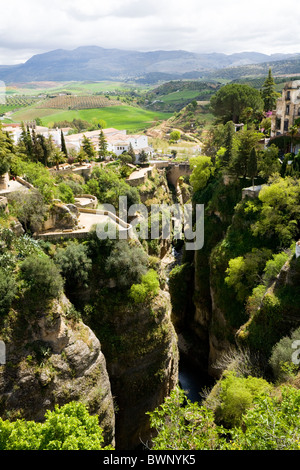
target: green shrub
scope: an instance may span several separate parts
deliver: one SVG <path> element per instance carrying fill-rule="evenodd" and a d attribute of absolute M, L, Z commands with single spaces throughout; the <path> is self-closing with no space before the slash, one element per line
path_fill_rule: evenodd
<path fill-rule="evenodd" d="M 265 266 L 267 260 L 271 255 L 271 251 L 266 249 L 254 249 L 245 255 L 234 258 L 229 261 L 225 279 L 226 283 L 235 290 L 237 299 L 237 300 L 243 303 L 251 293 L 253 288 L 257 285 L 260 279 L 259 277 Z"/>
<path fill-rule="evenodd" d="M 20 277 L 24 284 L 26 290 L 33 300 L 39 299 L 41 302 L 45 299 L 55 298 L 60 294 L 63 289 L 64 283 L 59 271 L 53 260 L 52 260 L 46 256 L 40 256 L 32 255 L 25 259 L 20 265 Z"/>
<path fill-rule="evenodd" d="M 254 406 L 246 412 L 243 419 L 244 423 L 243 429 L 238 428 L 233 432 L 230 444 L 226 446 L 226 449 L 235 450 L 237 449 L 242 450 L 299 450 L 300 434 L 300 391 L 292 387 L 283 387 L 281 396 L 274 397 L 263 394 L 258 397 L 254 400 Z"/>
<path fill-rule="evenodd" d="M 149 413 L 151 426 L 156 432 L 156 436 L 153 440 L 153 450 L 185 450 L 189 449 L 198 450 L 211 450 L 217 448 L 218 439 L 218 435 L 211 410 L 200 406 L 199 403 L 193 403 L 187 399 L 183 390 L 176 388 L 171 392 L 170 396 L 165 399 L 164 403 L 152 412 Z"/>
<path fill-rule="evenodd" d="M 79 285 L 86 285 L 92 265 L 92 261 L 88 256 L 88 248 L 84 245 L 74 242 L 70 242 L 66 248 L 59 248 L 56 253 L 54 257 L 54 261 L 59 268 L 63 277 L 65 278 L 66 282 L 66 286 L 71 287 L 76 287 Z"/>
<path fill-rule="evenodd" d="M 268 260 L 264 269 L 263 280 L 264 284 L 267 285 L 276 278 L 280 271 L 283 266 L 289 258 L 290 257 L 290 253 L 286 252 L 280 252 L 280 253 L 273 255 L 273 257 L 269 260 Z"/>
<path fill-rule="evenodd" d="M 131 286 L 132 284 L 140 282 L 143 275 L 146 274 L 148 265 L 148 256 L 140 245 L 129 242 L 125 240 L 118 240 L 115 244 L 108 258 L 107 257 L 105 268 L 108 276 L 115 279 L 120 287 L 126 288 Z"/>
<path fill-rule="evenodd" d="M 58 192 L 59 190 L 58 197 L 62 202 L 67 203 L 74 203 L 74 196 L 72 190 L 70 186 L 63 182 L 61 182 L 58 186 Z"/>
<path fill-rule="evenodd" d="M 129 295 L 133 299 L 134 303 L 142 303 L 158 294 L 160 285 L 158 276 L 156 270 L 150 269 L 142 278 L 140 284 L 132 284 Z"/>
<path fill-rule="evenodd" d="M 265 392 L 270 391 L 272 387 L 268 382 L 261 378 L 254 377 L 250 376 L 246 377 L 239 377 L 235 375 L 235 373 L 230 371 L 225 374 L 225 378 L 220 382 L 220 397 L 221 403 L 218 410 L 219 418 L 224 424 L 225 426 L 230 428 L 241 424 L 243 414 L 252 406 L 254 398 Z"/>
<path fill-rule="evenodd" d="M 18 420 L 14 422 L 0 420 L 0 450 L 100 450 L 113 449 L 109 446 L 103 448 L 103 441 L 102 430 L 99 426 L 98 421 L 98 416 L 90 416 L 85 405 L 77 402 L 72 402 L 60 407 L 56 406 L 54 411 L 47 411 L 45 415 L 46 420 L 42 423 L 32 421 Z"/>

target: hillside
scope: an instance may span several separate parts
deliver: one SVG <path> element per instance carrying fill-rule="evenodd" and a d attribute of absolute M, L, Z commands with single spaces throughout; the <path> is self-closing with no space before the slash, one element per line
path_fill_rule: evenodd
<path fill-rule="evenodd" d="M 255 52 L 246 52 L 228 55 L 217 53 L 198 54 L 181 50 L 173 51 L 154 51 L 148 52 L 130 51 L 115 49 L 106 49 L 95 46 L 86 46 L 70 50 L 59 49 L 41 54 L 35 55 L 24 63 L 19 65 L 0 67 L 0 79 L 8 83 L 19 81 L 25 82 L 36 81 L 101 80 L 137 78 L 141 78 L 148 74 L 158 74 L 155 78 L 160 79 L 160 74 L 164 74 L 164 79 L 182 77 L 187 73 L 197 74 L 227 67 L 234 67 L 262 63 L 276 60 L 293 59 L 294 56 L 287 54 L 277 54 L 269 56 Z"/>

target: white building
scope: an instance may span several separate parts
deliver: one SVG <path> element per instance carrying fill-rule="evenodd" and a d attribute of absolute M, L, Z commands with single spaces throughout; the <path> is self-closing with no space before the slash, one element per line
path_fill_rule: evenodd
<path fill-rule="evenodd" d="M 153 148 L 148 145 L 148 136 L 140 134 L 128 135 L 127 134 L 126 130 L 120 130 L 113 128 L 102 129 L 107 143 L 107 150 L 119 156 L 124 152 L 128 152 L 130 144 L 131 144 L 136 156 L 136 162 L 138 162 L 141 151 L 144 150 L 146 154 L 148 154 L 151 159 L 153 156 Z M 68 150 L 72 149 L 78 152 L 82 145 L 84 137 L 86 137 L 90 140 L 97 152 L 99 149 L 99 140 L 100 130 L 89 131 L 82 133 L 72 134 L 68 135 L 71 128 L 55 129 L 50 129 L 46 127 L 36 126 L 35 129 L 36 134 L 44 135 L 47 139 L 51 135 L 55 144 L 59 147 L 61 147 L 61 130 L 65 138 L 66 146 Z M 18 124 L 5 125 L 4 123 L 3 129 L 11 134 L 16 144 L 19 140 L 22 132 L 22 127 Z"/>
<path fill-rule="evenodd" d="M 39 126 L 35 126 L 34 130 L 35 130 L 36 135 L 42 135 L 47 138 L 51 135 L 55 144 L 60 147 L 61 145 L 61 132 L 62 130 L 65 137 L 68 133 L 71 128 L 57 129 L 59 128 L 54 129 L 50 129 L 47 127 Z M 3 131 L 8 132 L 12 135 L 15 143 L 18 143 L 22 132 L 22 127 L 18 124 L 2 124 Z M 32 130 L 30 127 L 30 133 Z"/>
<path fill-rule="evenodd" d="M 148 145 L 148 137 L 145 135 L 136 134 L 128 136 L 126 130 L 118 130 L 113 128 L 103 129 L 104 136 L 107 142 L 107 150 L 114 153 L 118 156 L 129 150 L 130 143 L 136 155 L 136 161 L 138 161 L 140 152 L 143 150 L 148 154 L 150 158 L 153 156 L 153 148 Z M 74 149 L 79 152 L 85 135 L 90 140 L 94 147 L 95 151 L 99 151 L 99 140 L 100 130 L 95 130 L 77 134 L 69 135 L 65 137 L 67 149 Z"/>

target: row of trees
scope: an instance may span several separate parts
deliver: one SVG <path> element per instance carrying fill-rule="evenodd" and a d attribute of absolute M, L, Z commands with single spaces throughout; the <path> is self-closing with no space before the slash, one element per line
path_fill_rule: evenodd
<path fill-rule="evenodd" d="M 47 137 L 41 134 L 36 133 L 35 129 L 30 129 L 28 125 L 26 128 L 22 122 L 22 131 L 17 145 L 14 144 L 12 137 L 8 134 L 2 133 L 2 140 L 6 143 L 1 145 L 2 152 L 9 152 L 18 156 L 23 160 L 37 163 L 41 163 L 45 166 L 54 165 L 58 168 L 59 164 L 68 160 L 71 164 L 75 161 L 82 162 L 86 160 L 90 160 L 98 156 L 102 161 L 108 153 L 107 147 L 108 147 L 106 139 L 102 129 L 99 132 L 99 147 L 97 153 L 89 139 L 85 135 L 79 152 L 73 151 L 68 151 L 65 140 L 63 131 L 61 129 L 61 146 L 59 147 L 56 145 L 51 134 Z M 9 165 L 6 165 L 4 169 L 7 171 Z"/>

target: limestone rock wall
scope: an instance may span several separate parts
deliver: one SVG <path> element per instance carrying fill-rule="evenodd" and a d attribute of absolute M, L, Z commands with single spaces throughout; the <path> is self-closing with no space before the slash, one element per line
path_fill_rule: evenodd
<path fill-rule="evenodd" d="M 33 321 L 27 321 L 19 315 L 11 321 L 9 337 L 2 329 L 2 337 L 5 342 L 7 354 L 6 365 L 0 366 L 0 414 L 2 418 L 11 418 L 15 417 L 38 421 L 42 421 L 45 413 L 49 409 L 53 409 L 56 404 L 62 405 L 74 400 L 83 402 L 88 405 L 90 412 L 99 416 L 100 424 L 104 431 L 105 444 L 114 444 L 115 415 L 110 383 L 107 371 L 105 358 L 102 351 L 100 342 L 92 331 L 83 323 L 68 320 L 66 314 L 70 309 L 70 302 L 64 297 L 53 302 L 50 309 L 42 310 Z"/>

